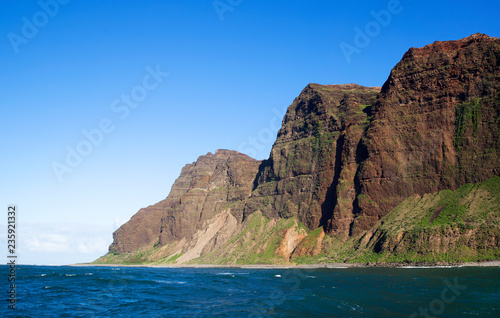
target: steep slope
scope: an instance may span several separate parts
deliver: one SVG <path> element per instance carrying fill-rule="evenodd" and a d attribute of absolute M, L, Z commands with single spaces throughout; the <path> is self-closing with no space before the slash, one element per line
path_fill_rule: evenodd
<path fill-rule="evenodd" d="M 500 258 L 500 177 L 495 177 L 478 184 L 466 184 L 454 191 L 444 190 L 436 194 L 414 195 L 404 201 L 383 219 L 379 226 L 368 232 L 360 241 L 359 250 L 365 249 L 370 252 L 376 253 L 379 258 L 406 260 L 425 260 L 442 259 L 452 261 L 457 259 L 468 260 Z"/>
<path fill-rule="evenodd" d="M 373 119 L 359 151 L 362 163 L 355 181 L 358 192 L 356 203 L 359 207 L 352 228 L 352 234 L 357 234 L 367 230 L 384 215 L 410 195 L 430 193 L 449 188 L 454 189 L 467 182 L 479 182 L 500 173 L 500 136 L 499 132 L 500 98 L 500 39 L 477 34 L 458 41 L 438 42 L 419 49 L 411 48 L 392 71 L 382 90 L 378 101 L 373 108 Z"/>
<path fill-rule="evenodd" d="M 375 101 L 380 88 L 368 88 L 354 84 L 340 85 L 327 85 L 309 84 L 288 109 L 271 152 L 270 159 L 264 162 L 259 173 L 255 189 L 245 208 L 245 217 L 259 209 L 267 218 L 285 218 L 296 217 L 311 230 L 325 224 L 335 213 L 335 228 L 346 236 L 349 232 L 349 226 L 353 219 L 352 203 L 355 198 L 353 180 L 357 168 L 356 149 L 367 124 L 371 106 Z"/>
<path fill-rule="evenodd" d="M 246 221 L 241 226 L 234 236 L 218 249 L 204 255 L 198 259 L 193 260 L 191 263 L 196 264 L 215 264 L 226 265 L 249 264 L 285 264 L 289 263 L 290 257 L 297 246 L 307 235 L 307 229 L 294 217 L 286 219 L 268 219 L 259 211 L 250 215 Z"/>

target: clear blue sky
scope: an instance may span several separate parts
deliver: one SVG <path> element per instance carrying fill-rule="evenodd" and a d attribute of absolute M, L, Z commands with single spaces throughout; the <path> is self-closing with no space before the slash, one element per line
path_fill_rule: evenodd
<path fill-rule="evenodd" d="M 438 40 L 455 40 L 478 32 L 500 37 L 499 5 L 497 1 L 323 1 L 302 1 L 222 0 L 217 2 L 184 0 L 160 1 L 97 1 L 59 0 L 25 1 L 3 0 L 0 5 L 1 113 L 0 120 L 2 163 L 0 190 L 1 208 L 6 211 L 8 204 L 14 203 L 19 205 L 19 258 L 24 264 L 63 264 L 90 261 L 106 253 L 114 229 L 127 220 L 139 209 L 164 199 L 183 165 L 195 161 L 197 157 L 220 148 L 241 150 L 259 159 L 267 158 L 284 110 L 308 83 L 332 84 L 355 83 L 368 86 L 382 86 L 392 68 L 410 47 L 420 47 Z M 0 245 L 6 249 L 6 213 L 2 213 Z M 368 33 L 367 37 L 357 36 L 358 29 Z M 342 49 L 347 47 L 352 51 L 346 56 Z"/>

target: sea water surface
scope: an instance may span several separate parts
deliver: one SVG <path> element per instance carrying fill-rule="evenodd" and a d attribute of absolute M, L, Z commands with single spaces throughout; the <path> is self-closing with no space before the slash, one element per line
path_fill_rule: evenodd
<path fill-rule="evenodd" d="M 2 302 L 0 317 L 500 317 L 500 267 L 410 268 L 381 268 L 307 269 L 170 268 L 115 267 L 21 266 L 17 269 L 17 307 L 15 311 L 9 310 L 7 301 Z M 5 274 L 3 299 L 7 299 L 8 267 L 0 267 Z"/>

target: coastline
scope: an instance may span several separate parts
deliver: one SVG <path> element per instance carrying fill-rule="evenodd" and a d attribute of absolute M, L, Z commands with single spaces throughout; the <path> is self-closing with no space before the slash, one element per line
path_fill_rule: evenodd
<path fill-rule="evenodd" d="M 201 264 L 172 264 L 168 265 L 142 264 L 127 265 L 123 264 L 99 264 L 89 263 L 71 264 L 65 266 L 84 267 L 128 267 L 151 268 L 219 268 L 264 269 L 306 269 L 310 270 L 315 269 L 335 269 L 358 268 L 443 268 L 466 267 L 500 267 L 500 260 L 490 260 L 492 261 L 455 263 L 419 263 L 415 264 L 409 263 L 327 263 L 323 264 L 277 265 L 255 264 L 257 265 L 223 265 Z"/>

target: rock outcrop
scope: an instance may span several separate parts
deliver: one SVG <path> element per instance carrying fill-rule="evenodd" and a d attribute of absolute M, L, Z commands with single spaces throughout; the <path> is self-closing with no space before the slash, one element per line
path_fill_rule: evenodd
<path fill-rule="evenodd" d="M 336 85 L 309 84 L 294 101 L 287 111 L 268 160 L 258 161 L 235 151 L 221 150 L 201 157 L 194 163 L 185 166 L 167 198 L 152 206 L 142 209 L 115 233 L 108 260 L 121 260 L 111 255 L 135 255 L 134 260 L 183 263 L 195 260 L 202 262 L 225 264 L 265 262 L 285 262 L 337 255 L 352 255 L 343 248 L 370 249 L 376 253 L 396 251 L 403 256 L 415 241 L 424 242 L 427 238 L 447 251 L 462 245 L 450 244 L 442 247 L 439 233 L 458 241 L 467 220 L 448 218 L 439 224 L 449 226 L 441 231 L 434 227 L 434 221 L 447 206 L 433 206 L 435 216 L 429 216 L 429 222 L 414 224 L 406 231 L 394 234 L 387 226 L 385 215 L 397 213 L 428 213 L 424 210 L 402 202 L 413 196 L 421 196 L 447 189 L 454 190 L 468 183 L 479 183 L 500 174 L 500 39 L 476 34 L 461 40 L 435 43 L 421 48 L 411 48 L 394 68 L 382 88 L 361 86 L 356 84 Z M 496 215 L 480 224 L 496 235 L 492 244 L 476 226 L 467 233 L 480 245 L 498 244 L 498 226 L 490 223 L 498 219 Z M 486 192 L 494 201 L 499 195 L 491 186 Z M 470 205 L 463 207 L 479 215 L 479 210 Z M 479 198 L 471 197 L 470 202 L 484 202 Z M 488 208 L 495 212 L 495 205 Z"/>

